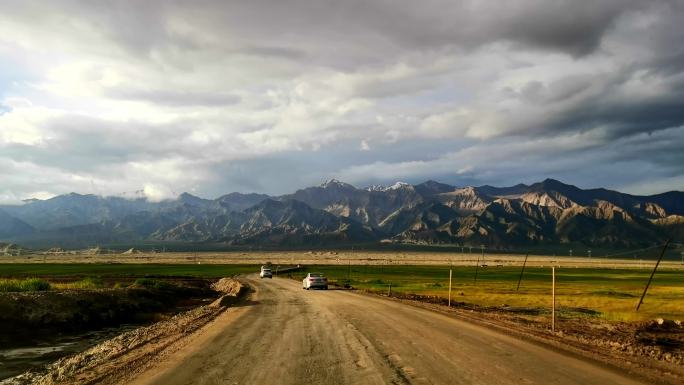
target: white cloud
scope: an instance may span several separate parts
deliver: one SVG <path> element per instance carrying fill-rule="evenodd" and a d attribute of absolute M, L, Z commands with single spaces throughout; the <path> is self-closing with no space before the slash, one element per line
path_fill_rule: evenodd
<path fill-rule="evenodd" d="M 138 190 L 148 185 L 159 198 L 175 191 L 261 188 L 272 193 L 293 190 L 303 180 L 327 177 L 339 171 L 351 181 L 432 177 L 471 178 L 493 183 L 514 171 L 517 178 L 552 173 L 589 180 L 577 167 L 588 168 L 588 161 L 621 153 L 610 141 L 683 125 L 684 65 L 674 49 L 684 37 L 680 21 L 684 9 L 675 2 L 598 1 L 586 5 L 567 0 L 547 4 L 538 0 L 518 0 L 496 5 L 483 1 L 456 2 L 441 0 L 422 2 L 348 1 L 311 4 L 311 0 L 241 2 L 204 0 L 193 4 L 177 1 L 116 2 L 98 3 L 61 0 L 49 2 L 9 0 L 0 16 L 0 71 L 20 76 L 0 77 L 0 145 L 0 161 L 23 166 L 5 170 L 4 201 L 39 192 L 57 194 L 72 191 L 110 194 Z M 248 181 L 274 159 L 293 177 L 270 184 L 266 178 Z M 671 187 L 684 172 L 680 164 L 673 163 L 653 184 Z M 635 160 L 646 169 L 667 160 L 645 151 Z M 642 191 L 638 181 L 644 177 L 635 172 L 629 179 L 614 177 L 613 183 Z M 417 152 L 412 143 L 436 143 Z M 310 170 L 302 156 L 321 169 Z M 581 151 L 584 159 L 572 158 Z"/>
<path fill-rule="evenodd" d="M 145 184 L 143 188 L 143 192 L 145 197 L 150 201 L 154 202 L 158 202 L 163 200 L 175 198 L 177 195 L 166 186 L 150 184 Z"/>

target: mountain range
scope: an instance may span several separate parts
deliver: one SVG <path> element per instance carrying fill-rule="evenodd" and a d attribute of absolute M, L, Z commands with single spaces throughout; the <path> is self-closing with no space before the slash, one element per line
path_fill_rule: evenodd
<path fill-rule="evenodd" d="M 433 181 L 413 185 L 399 182 L 391 186 L 375 186 L 360 188 L 335 180 L 280 196 L 233 193 L 211 200 L 184 193 L 175 199 L 155 202 L 142 198 L 105 197 L 72 193 L 45 200 L 31 199 L 20 205 L 0 205 L 0 240 L 38 247 L 80 247 L 97 244 L 132 244 L 139 242 L 209 243 L 230 245 L 317 246 L 370 243 L 450 244 L 467 246 L 510 247 L 577 243 L 611 247 L 628 247 L 654 244 L 667 238 L 684 239 L 684 192 L 674 191 L 648 196 L 638 196 L 605 189 L 583 189 L 551 179 L 530 185 L 520 184 L 511 187 L 475 186 L 458 187 Z"/>

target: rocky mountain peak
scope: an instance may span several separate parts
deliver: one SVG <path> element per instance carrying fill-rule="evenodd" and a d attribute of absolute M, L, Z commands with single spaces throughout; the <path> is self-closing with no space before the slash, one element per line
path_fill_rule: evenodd
<path fill-rule="evenodd" d="M 366 191 L 373 192 L 375 191 L 380 192 L 385 191 L 387 187 L 383 185 L 372 185 L 365 188 Z"/>
<path fill-rule="evenodd" d="M 474 197 L 478 195 L 476 188 L 472 186 L 467 186 L 453 191 L 453 195 L 464 196 L 470 197 Z"/>
<path fill-rule="evenodd" d="M 356 189 L 352 185 L 345 183 L 333 178 L 325 181 L 319 187 L 326 189 L 331 188 L 340 188 L 349 189 L 349 188 Z"/>
<path fill-rule="evenodd" d="M 0 206 L 0 241 L 9 241 L 32 247 L 36 245 L 66 246 L 65 239 L 75 244 L 124 243 L 155 241 L 229 242 L 234 244 L 269 243 L 296 245 L 332 242 L 375 242 L 385 238 L 403 242 L 509 245 L 573 242 L 613 245 L 650 244 L 666 237 L 680 236 L 684 211 L 684 192 L 672 192 L 649 196 L 637 196 L 604 189 L 581 189 L 550 178 L 529 186 L 520 184 L 511 187 L 471 186 L 460 188 L 432 181 L 414 185 L 403 182 L 361 189 L 332 178 L 321 185 L 301 189 L 292 194 L 272 197 L 261 194 L 230 193 L 215 199 L 204 199 L 185 192 L 173 200 L 151 202 L 145 199 L 69 194 L 28 204 Z"/>
<path fill-rule="evenodd" d="M 554 190 L 549 191 L 543 191 L 529 192 L 524 194 L 519 198 L 523 201 L 538 206 L 554 207 L 563 208 L 563 209 L 578 206 L 578 204 L 561 193 Z"/>
<path fill-rule="evenodd" d="M 366 188 L 367 191 L 374 192 L 384 192 L 403 189 L 406 188 L 412 188 L 413 186 L 408 183 L 399 181 L 398 181 L 393 184 L 389 186 L 377 185 L 373 185 Z"/>
<path fill-rule="evenodd" d="M 434 181 L 435 180 L 430 180 L 414 186 L 417 192 L 422 195 L 426 197 L 453 191 L 455 187 L 450 185 Z"/>
<path fill-rule="evenodd" d="M 178 200 L 184 201 L 191 200 L 202 199 L 198 197 L 186 192 L 182 192 L 178 197 Z"/>
<path fill-rule="evenodd" d="M 574 187 L 574 186 L 566 184 L 555 179 L 549 178 L 548 178 L 544 180 L 543 181 L 533 185 L 533 186 L 537 186 L 537 185 L 545 188 L 554 190 L 557 189 L 563 189 L 567 187 Z"/>

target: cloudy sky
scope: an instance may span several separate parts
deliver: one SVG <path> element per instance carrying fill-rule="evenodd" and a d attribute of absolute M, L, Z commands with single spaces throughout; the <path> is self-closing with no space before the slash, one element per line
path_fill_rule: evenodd
<path fill-rule="evenodd" d="M 0 18 L 0 203 L 14 202 L 31 197 L 45 198 L 70 191 L 110 195 L 141 190 L 157 200 L 184 191 L 211 198 L 233 191 L 281 194 L 334 177 L 359 186 L 397 181 L 418 182 L 431 179 L 459 185 L 532 183 L 550 176 L 583 187 L 607 187 L 631 193 L 654 193 L 684 188 L 684 6 L 683 0 L 512 0 L 501 2 L 470 0 L 254 0 L 244 1 L 2 0 Z"/>

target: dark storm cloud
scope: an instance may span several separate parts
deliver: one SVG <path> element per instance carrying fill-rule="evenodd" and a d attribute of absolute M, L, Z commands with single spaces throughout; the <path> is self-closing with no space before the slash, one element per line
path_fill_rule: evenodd
<path fill-rule="evenodd" d="M 303 50 L 315 50 L 321 60 L 332 66 L 345 62 L 341 56 L 352 54 L 350 60 L 377 59 L 386 54 L 397 54 L 402 50 L 427 50 L 455 46 L 474 48 L 491 42 L 510 41 L 528 46 L 565 52 L 575 55 L 591 53 L 596 49 L 605 33 L 623 13 L 644 8 L 639 1 L 605 0 L 591 2 L 526 0 L 503 2 L 431 0 L 418 2 L 406 0 L 398 1 L 380 0 L 322 1 L 302 0 L 272 1 L 268 0 L 238 1 L 201 0 L 192 2 L 152 0 L 146 1 L 60 1 L 48 3 L 22 0 L 10 5 L 17 16 L 47 22 L 69 19 L 74 23 L 64 23 L 61 29 L 78 33 L 85 30 L 98 32 L 132 52 L 149 54 L 157 50 L 179 47 L 190 51 L 208 47 L 220 47 L 228 38 L 235 37 L 248 41 L 270 42 L 271 46 L 244 44 L 245 52 L 283 55 L 291 58 L 306 57 Z M 189 28 L 173 28 L 174 21 L 180 21 Z M 60 18 L 47 17 L 59 14 Z M 368 63 L 358 62 L 361 67 Z"/>
<path fill-rule="evenodd" d="M 564 131 L 583 131 L 599 128 L 605 131 L 610 139 L 646 132 L 651 132 L 684 125 L 684 79 L 680 76 L 672 78 L 657 78 L 657 75 L 649 75 L 642 67 L 606 76 L 570 77 L 554 84 L 547 86 L 537 82 L 529 83 L 521 91 L 519 96 L 536 109 L 537 121 L 532 120 L 533 124 L 518 128 L 518 132 L 526 132 L 552 136 Z M 661 90 L 655 96 L 647 86 L 641 89 L 628 84 L 641 81 L 655 83 Z M 547 114 L 550 109 L 553 113 Z"/>
<path fill-rule="evenodd" d="M 572 75 L 546 85 L 539 82 L 531 82 L 521 90 L 520 95 L 528 103 L 553 112 L 550 114 L 540 113 L 540 118 L 536 125 L 524 127 L 520 130 L 553 135 L 558 131 L 582 131 L 601 127 L 614 139 L 625 136 L 677 127 L 684 124 L 684 46 L 677 42 L 684 41 L 684 30 L 681 26 L 681 21 L 684 16 L 684 2 L 653 2 L 650 24 L 635 31 L 624 23 L 619 27 L 613 40 L 623 44 L 630 44 L 629 50 L 620 54 L 625 55 L 622 62 L 609 73 L 602 71 L 592 74 Z"/>
<path fill-rule="evenodd" d="M 684 143 L 684 126 L 680 126 L 651 134 L 643 134 L 632 136 L 618 142 L 614 152 L 611 152 L 610 158 L 615 161 L 632 161 L 645 158 L 650 160 L 652 165 L 659 170 L 659 174 L 671 176 L 681 175 L 684 162 L 684 151 L 682 151 L 682 143 Z"/>
<path fill-rule="evenodd" d="M 676 145 L 682 143 L 684 122 L 684 2 L 677 0 L 605 0 L 586 2 L 571 0 L 460 1 L 442 0 L 348 0 L 159 1 L 9 0 L 0 21 L 0 55 L 17 50 L 15 56 L 34 65 L 31 84 L 15 85 L 0 107 L 0 160 L 12 171 L 29 165 L 35 174 L 55 175 L 54 190 L 44 181 L 39 189 L 60 193 L 93 177 L 105 184 L 116 178 L 115 188 L 134 190 L 149 179 L 168 190 L 198 188 L 199 195 L 216 196 L 232 190 L 283 193 L 336 176 L 358 185 L 436 179 L 456 184 L 512 184 L 556 177 L 581 186 L 627 187 L 646 192 L 646 182 L 684 189 L 684 160 Z M 29 192 L 30 177 L 14 182 L 19 190 Z"/>
<path fill-rule="evenodd" d="M 519 42 L 528 46 L 560 51 L 569 53 L 577 56 L 589 54 L 595 51 L 600 44 L 604 34 L 613 27 L 615 20 L 622 14 L 634 8 L 638 8 L 638 2 L 632 1 L 608 1 L 588 2 L 566 1 L 529 1 L 525 2 L 506 2 L 502 4 L 491 4 L 492 7 L 496 6 L 495 15 L 492 25 L 494 30 L 494 36 L 498 39 Z"/>

